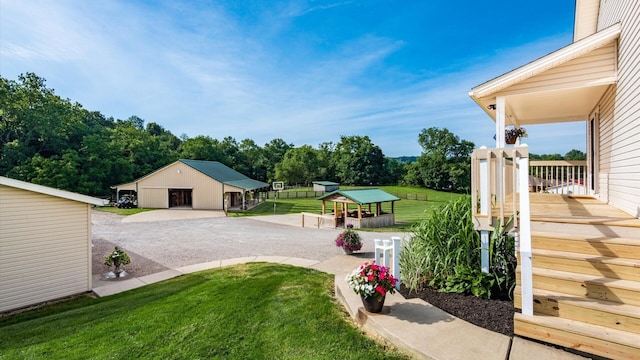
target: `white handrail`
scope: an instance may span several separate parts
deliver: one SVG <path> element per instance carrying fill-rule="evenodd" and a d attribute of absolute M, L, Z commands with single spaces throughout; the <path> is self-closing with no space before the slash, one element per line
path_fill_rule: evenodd
<path fill-rule="evenodd" d="M 505 222 L 505 218 L 514 215 L 513 229 L 517 232 L 520 257 L 522 304 L 522 314 L 527 315 L 533 315 L 533 301 L 531 239 L 529 185 L 529 154 L 527 144 L 518 147 L 489 149 L 482 147 L 473 151 L 472 158 L 472 209 L 475 228 L 481 232 L 482 262 L 482 271 L 488 271 L 488 240 L 490 231 L 502 231 L 502 228 L 495 229 L 494 217 L 499 219 L 500 228 Z M 508 194 L 512 196 L 511 202 L 507 203 Z M 498 210 L 494 214 L 493 209 Z"/>

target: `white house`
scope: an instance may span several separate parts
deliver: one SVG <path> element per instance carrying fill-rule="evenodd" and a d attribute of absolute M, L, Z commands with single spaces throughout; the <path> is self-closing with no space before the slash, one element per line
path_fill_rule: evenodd
<path fill-rule="evenodd" d="M 514 334 L 613 359 L 640 359 L 640 196 L 640 0 L 576 0 L 574 36 L 572 44 L 472 88 L 469 95 L 496 123 L 496 147 L 476 149 L 472 157 L 472 203 L 475 226 L 481 233 L 483 251 L 487 254 L 488 232 L 497 230 L 507 217 L 514 215 L 514 228 L 510 230 L 518 236 L 518 281 L 514 294 L 514 305 L 522 311 L 514 315 Z M 512 149 L 505 144 L 505 126 L 520 126 L 569 122 L 582 122 L 586 128 L 587 158 L 584 195 L 553 194 L 530 194 L 529 151 L 537 151 L 516 143 Z"/>
<path fill-rule="evenodd" d="M 0 312 L 19 308 L 92 290 L 91 241 L 91 207 L 105 205 L 105 200 L 16 180 L 0 176 Z"/>
<path fill-rule="evenodd" d="M 587 129 L 588 181 L 587 187 L 590 194 L 636 217 L 640 217 L 640 57 L 637 50 L 640 46 L 640 2 L 633 0 L 577 0 L 573 43 L 548 55 L 473 88 L 469 95 L 496 123 L 496 134 L 503 134 L 506 125 L 521 126 L 576 121 L 583 121 Z M 504 138 L 497 136 L 497 147 L 504 147 Z"/>

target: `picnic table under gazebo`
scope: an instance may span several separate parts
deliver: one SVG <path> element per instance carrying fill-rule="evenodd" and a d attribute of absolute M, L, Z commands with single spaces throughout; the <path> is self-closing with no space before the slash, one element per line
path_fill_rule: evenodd
<path fill-rule="evenodd" d="M 342 227 L 348 224 L 352 224 L 354 228 L 373 228 L 395 225 L 394 202 L 401 199 L 382 190 L 375 188 L 370 189 L 341 190 L 337 190 L 317 198 L 318 200 L 322 200 L 322 215 L 333 214 L 334 223 L 334 227 Z M 328 212 L 326 202 L 333 202 L 333 208 Z M 382 204 L 391 202 L 390 208 L 385 211 Z"/>

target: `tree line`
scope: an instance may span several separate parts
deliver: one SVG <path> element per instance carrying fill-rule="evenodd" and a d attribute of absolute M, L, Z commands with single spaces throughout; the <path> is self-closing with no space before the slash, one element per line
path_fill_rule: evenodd
<path fill-rule="evenodd" d="M 80 104 L 57 96 L 53 89 L 46 87 L 46 80 L 33 73 L 27 73 L 19 76 L 17 81 L 0 78 L 0 175 L 53 187 L 95 196 L 112 194 L 111 186 L 129 182 L 179 159 L 218 161 L 254 179 L 266 182 L 283 181 L 289 185 L 300 184 L 308 185 L 315 180 L 335 181 L 345 185 L 410 185 L 448 191 L 469 192 L 470 167 L 469 158 L 475 144 L 457 137 L 446 129 L 431 128 L 422 130 L 417 138 L 424 151 L 417 157 L 389 158 L 366 136 L 341 136 L 337 143 L 325 142 L 315 147 L 309 145 L 295 146 L 278 137 L 261 146 L 250 139 L 237 140 L 229 135 L 221 140 L 204 135 L 189 138 L 185 134 L 178 137 L 156 122 L 146 122 L 135 115 L 123 120 L 105 116 L 97 111 L 89 111 Z"/>

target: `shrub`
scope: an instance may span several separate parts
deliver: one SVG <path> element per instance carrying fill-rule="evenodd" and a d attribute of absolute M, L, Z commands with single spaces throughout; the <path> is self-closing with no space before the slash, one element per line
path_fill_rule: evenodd
<path fill-rule="evenodd" d="M 490 274 L 481 273 L 481 250 L 479 233 L 474 229 L 469 196 L 451 201 L 443 206 L 434 208 L 427 219 L 413 226 L 412 240 L 403 246 L 400 256 L 401 274 L 402 281 L 412 292 L 429 286 L 444 291 L 471 294 L 487 298 L 491 296 L 500 297 L 510 294 L 515 286 L 515 262 L 513 238 L 506 231 L 513 220 L 506 221 L 505 226 L 496 226 L 502 230 L 493 232 L 489 246 Z"/>
<path fill-rule="evenodd" d="M 454 273 L 457 266 L 472 268 L 480 267 L 479 233 L 473 228 L 470 199 L 469 197 L 461 197 L 444 205 L 433 208 L 428 218 L 412 227 L 412 240 L 402 248 L 400 256 L 402 281 L 413 291 L 424 287 L 430 283 L 436 283 L 444 280 Z"/>

